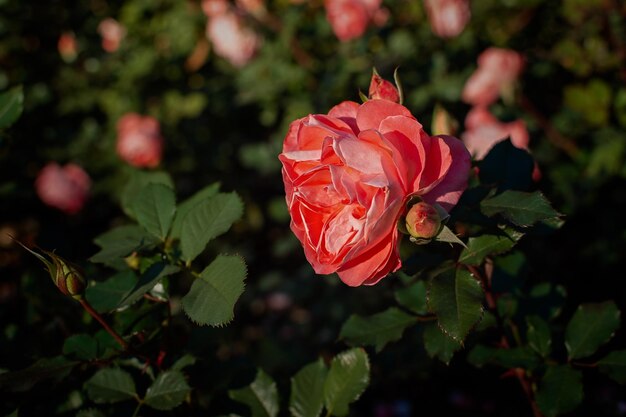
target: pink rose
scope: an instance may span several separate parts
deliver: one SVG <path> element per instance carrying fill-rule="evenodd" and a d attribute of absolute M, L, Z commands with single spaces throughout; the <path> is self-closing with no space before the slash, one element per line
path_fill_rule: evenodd
<path fill-rule="evenodd" d="M 228 8 L 227 10 L 221 13 L 216 13 L 210 16 L 207 25 L 206 31 L 207 37 L 212 43 L 216 54 L 226 59 L 233 65 L 237 67 L 242 67 L 252 59 L 260 43 L 260 37 L 252 30 L 244 26 L 241 18 Z"/>
<path fill-rule="evenodd" d="M 502 123 L 485 108 L 481 107 L 475 107 L 470 111 L 466 117 L 465 124 L 466 130 L 461 137 L 467 148 L 476 161 L 484 158 L 492 147 L 498 143 L 510 137 L 512 144 L 516 147 L 520 149 L 528 150 L 529 142 L 529 135 L 524 120 L 518 120 L 507 123 Z"/>
<path fill-rule="evenodd" d="M 126 29 L 118 22 L 112 18 L 107 18 L 100 22 L 98 27 L 98 31 L 102 38 L 102 48 L 106 51 L 110 53 L 115 52 L 119 47 L 121 42 L 126 34 Z"/>
<path fill-rule="evenodd" d="M 292 123 L 284 140 L 283 151 L 280 157 L 288 207 L 291 217 L 291 228 L 304 247 L 305 256 L 318 274 L 328 274 L 337 272 L 342 281 L 351 286 L 373 285 L 388 274 L 400 268 L 398 221 L 404 213 L 406 201 L 413 196 L 419 196 L 429 204 L 439 203 L 445 210 L 451 210 L 466 187 L 471 158 L 461 141 L 451 136 L 429 136 L 407 108 L 391 101 L 372 99 L 361 105 L 346 101 L 332 108 L 328 114 L 309 115 Z"/>
<path fill-rule="evenodd" d="M 63 32 L 59 38 L 57 46 L 59 53 L 65 62 L 71 62 L 75 60 L 77 56 L 78 52 L 77 42 L 75 36 L 72 32 Z"/>
<path fill-rule="evenodd" d="M 158 166 L 161 160 L 163 145 L 163 140 L 160 133 L 159 123 L 155 118 L 148 116 L 144 116 L 134 113 L 128 113 L 118 120 L 117 125 L 117 131 L 118 135 L 116 149 L 118 154 L 123 160 L 136 167 L 147 167 L 152 168 Z"/>
<path fill-rule="evenodd" d="M 450 38 L 455 37 L 461 33 L 470 19 L 471 14 L 468 0 L 424 0 L 427 14 L 430 22 L 432 31 L 438 36 L 444 38 Z"/>
<path fill-rule="evenodd" d="M 348 41 L 362 36 L 370 22 L 382 27 L 388 17 L 388 12 L 380 7 L 383 0 L 325 0 L 326 15 L 334 33 L 342 41 Z"/>
<path fill-rule="evenodd" d="M 374 70 L 370 84 L 369 89 L 369 99 L 383 99 L 391 101 L 398 103 L 400 100 L 399 92 L 395 86 L 390 82 L 384 79 Z"/>
<path fill-rule="evenodd" d="M 511 88 L 513 84 L 519 76 L 524 66 L 524 60 L 521 54 L 511 50 L 491 47 L 484 51 L 478 58 L 478 68 L 471 76 L 466 83 L 462 93 L 462 99 L 466 102 L 478 106 L 487 106 L 495 102 L 502 93 Z"/>
<path fill-rule="evenodd" d="M 91 185 L 91 181 L 88 175 L 83 169 L 76 165 L 71 163 L 61 167 L 57 163 L 51 162 L 41 169 L 35 182 L 35 189 L 40 199 L 46 204 L 56 208 L 69 214 L 74 214 L 80 211 L 87 199 L 89 190 Z"/>

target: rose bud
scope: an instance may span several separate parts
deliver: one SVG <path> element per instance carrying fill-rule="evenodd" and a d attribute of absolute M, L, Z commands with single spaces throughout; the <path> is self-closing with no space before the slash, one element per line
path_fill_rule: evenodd
<path fill-rule="evenodd" d="M 70 263 L 61 257 L 52 252 L 42 250 L 44 254 L 51 258 L 52 263 L 42 255 L 30 249 L 20 242 L 14 239 L 17 243 L 40 260 L 45 266 L 57 288 L 65 295 L 69 296 L 77 300 L 82 300 L 86 286 L 86 282 L 78 267 Z"/>
<path fill-rule="evenodd" d="M 405 219 L 407 230 L 412 237 L 422 239 L 430 239 L 434 237 L 439 233 L 441 226 L 441 217 L 436 209 L 431 205 L 423 202 L 419 202 L 411 207 L 408 212 Z"/>
<path fill-rule="evenodd" d="M 398 89 L 390 82 L 383 79 L 377 72 L 374 68 L 369 89 L 369 99 L 382 99 L 391 101 L 396 103 L 400 103 L 400 95 Z"/>

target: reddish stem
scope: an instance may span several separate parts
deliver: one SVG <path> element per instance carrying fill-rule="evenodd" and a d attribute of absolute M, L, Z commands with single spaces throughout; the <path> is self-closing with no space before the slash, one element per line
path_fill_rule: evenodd
<path fill-rule="evenodd" d="M 92 306 L 84 299 L 81 299 L 79 302 L 84 309 L 103 326 L 106 331 L 110 334 L 125 351 L 129 349 L 129 345 L 102 317 L 98 312 L 94 310 Z"/>
<path fill-rule="evenodd" d="M 511 346 L 504 330 L 502 322 L 502 319 L 498 313 L 496 300 L 491 290 L 491 285 L 490 278 L 481 273 L 479 269 L 471 265 L 465 265 L 472 275 L 481 283 L 483 287 L 488 308 L 493 312 L 495 316 L 502 333 L 500 344 L 504 348 L 509 350 Z M 530 380 L 522 368 L 515 368 L 513 371 L 523 390 L 531 407 L 534 417 L 545 417 L 539 409 L 534 397 L 534 394 Z"/>

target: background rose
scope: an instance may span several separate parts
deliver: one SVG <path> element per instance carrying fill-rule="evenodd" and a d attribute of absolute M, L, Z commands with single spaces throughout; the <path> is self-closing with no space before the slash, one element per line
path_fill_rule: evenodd
<path fill-rule="evenodd" d="M 470 77 L 466 83 L 462 92 L 462 100 L 472 105 L 488 106 L 494 102 L 508 89 L 510 89 L 515 81 L 519 76 L 524 66 L 524 60 L 522 55 L 513 50 L 491 47 L 481 53 L 478 59 L 478 68 Z"/>
<path fill-rule="evenodd" d="M 337 272 L 345 283 L 352 286 L 374 284 L 401 266 L 398 250 L 399 237 L 396 224 L 403 211 L 408 197 L 418 195 L 428 203 L 438 203 L 448 211 L 453 207 L 466 187 L 470 157 L 462 142 L 450 136 L 431 137 L 424 132 L 421 125 L 404 106 L 385 100 L 374 99 L 360 105 L 353 102 L 344 102 L 331 109 L 328 115 L 311 115 L 293 122 L 285 139 L 281 157 L 287 202 L 292 219 L 291 228 L 303 245 L 306 257 L 317 273 L 326 274 Z"/>
<path fill-rule="evenodd" d="M 362 36 L 367 28 L 370 22 L 380 26 L 384 24 L 388 17 L 388 10 L 380 8 L 382 0 L 326 0 L 325 5 L 327 18 L 336 36 L 342 41 L 348 41 Z"/>
<path fill-rule="evenodd" d="M 126 28 L 113 18 L 107 18 L 100 22 L 98 27 L 98 31 L 102 38 L 102 48 L 106 51 L 111 53 L 117 50 L 126 34 Z"/>
<path fill-rule="evenodd" d="M 445 38 L 451 38 L 460 34 L 470 20 L 471 14 L 468 0 L 425 0 L 426 11 L 431 25 L 432 31 L 438 36 Z"/>
<path fill-rule="evenodd" d="M 129 113 L 120 118 L 117 124 L 118 137 L 117 140 L 117 152 L 120 157 L 131 165 L 139 167 L 148 167 L 152 168 L 158 166 L 161 160 L 163 144 L 163 140 L 160 133 L 159 121 L 149 116 L 144 116 L 134 113 Z"/>
<path fill-rule="evenodd" d="M 203 9 L 208 18 L 206 30 L 206 35 L 213 45 L 216 54 L 227 60 L 233 65 L 237 67 L 242 67 L 248 63 L 254 56 L 261 42 L 261 40 L 258 34 L 244 25 L 241 16 L 237 15 L 233 8 L 223 1 L 217 0 L 208 0 L 203 3 Z"/>
<path fill-rule="evenodd" d="M 42 201 L 46 204 L 61 210 L 69 214 L 74 214 L 80 211 L 84 205 L 91 185 L 91 181 L 87 173 L 80 167 L 71 163 L 62 167 L 52 161 L 41 169 L 35 182 L 35 186 L 37 194 Z"/>

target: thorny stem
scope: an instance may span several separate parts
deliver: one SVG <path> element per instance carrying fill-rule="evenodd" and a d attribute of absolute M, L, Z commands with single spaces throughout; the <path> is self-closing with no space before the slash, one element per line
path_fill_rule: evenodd
<path fill-rule="evenodd" d="M 79 302 L 84 309 L 103 326 L 106 331 L 110 334 L 125 351 L 129 349 L 129 345 L 102 317 L 98 312 L 94 310 L 92 306 L 84 299 L 81 299 Z"/>
<path fill-rule="evenodd" d="M 481 273 L 479 269 L 474 266 L 469 265 L 465 265 L 472 275 L 479 280 L 483 287 L 488 308 L 492 311 L 496 318 L 497 322 L 502 334 L 500 342 L 501 346 L 506 349 L 510 349 L 511 346 L 504 330 L 503 321 L 497 310 L 496 300 L 491 290 L 491 283 L 490 278 Z M 513 371 L 521 386 L 530 404 L 534 417 L 544 417 L 535 400 L 532 385 L 528 376 L 522 368 L 515 368 Z"/>

